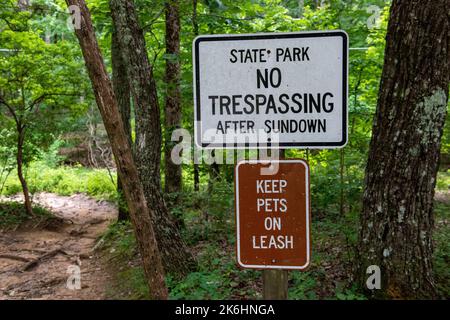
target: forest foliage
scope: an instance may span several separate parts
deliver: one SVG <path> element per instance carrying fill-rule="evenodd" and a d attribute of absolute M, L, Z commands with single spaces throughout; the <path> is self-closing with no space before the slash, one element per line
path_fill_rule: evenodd
<path fill-rule="evenodd" d="M 308 159 L 311 169 L 311 178 L 313 230 L 313 267 L 306 273 L 291 273 L 289 297 L 295 299 L 333 298 L 338 299 L 364 299 L 348 277 L 357 237 L 357 223 L 360 210 L 365 168 L 384 57 L 385 41 L 390 2 L 383 0 L 343 0 L 307 1 L 301 10 L 295 0 L 198 0 L 197 13 L 193 16 L 192 1 L 180 0 L 181 32 L 181 53 L 179 57 L 165 54 L 164 1 L 135 0 L 157 84 L 159 103 L 164 105 L 164 94 L 167 88 L 164 79 L 165 61 L 178 58 L 181 63 L 182 127 L 193 132 L 192 47 L 197 25 L 199 34 L 216 34 L 301 31 L 341 29 L 349 33 L 350 45 L 349 103 L 349 143 L 343 150 L 287 150 L 286 157 Z M 76 38 L 67 25 L 68 14 L 64 0 L 32 0 L 30 10 L 20 10 L 14 0 L 0 0 L 0 94 L 5 103 L 14 108 L 27 126 L 24 150 L 25 170 L 31 193 L 42 191 L 68 195 L 80 192 L 102 199 L 118 201 L 114 168 L 110 163 L 87 169 L 80 164 L 65 166 L 65 157 L 58 152 L 62 148 L 74 148 L 80 143 L 80 139 L 68 139 L 71 134 L 82 135 L 95 126 L 95 134 L 104 139 L 104 132 Z M 184 239 L 196 254 L 199 267 L 180 283 L 168 274 L 167 281 L 172 299 L 191 299 L 258 298 L 261 285 L 261 272 L 237 269 L 234 258 L 234 244 L 233 165 L 223 164 L 218 182 L 209 182 L 209 165 L 199 165 L 201 186 L 199 193 L 194 191 L 193 166 L 185 164 L 183 168 L 183 190 L 180 195 L 168 194 L 166 200 L 173 215 L 179 220 Z M 17 130 L 9 109 L 0 106 L 0 195 L 13 195 L 21 191 L 15 172 L 15 162 Z M 111 45 L 112 23 L 107 0 L 88 0 L 98 40 L 108 71 L 111 75 Z M 128 222 L 114 224 L 105 236 L 109 250 L 119 250 L 118 262 L 136 258 L 136 244 Z M 439 226 L 435 236 L 437 244 L 435 263 L 442 296 L 450 296 L 450 275 L 448 270 L 449 246 L 448 227 Z M 118 273 L 121 288 L 111 288 L 111 295 L 116 296 L 118 291 L 132 291 L 131 298 L 149 297 L 142 270 L 137 263 L 133 268 Z M 450 186 L 450 173 L 444 165 L 438 180 L 438 190 L 446 191 Z M 448 119 L 442 142 L 442 154 L 447 158 L 450 153 L 450 130 Z M 437 220 L 448 220 L 450 209 L 449 203 L 438 203 Z"/>

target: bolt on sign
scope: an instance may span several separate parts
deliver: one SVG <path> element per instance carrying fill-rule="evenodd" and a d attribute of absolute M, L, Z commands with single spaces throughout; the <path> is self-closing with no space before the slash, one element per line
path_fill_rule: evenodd
<path fill-rule="evenodd" d="M 201 148 L 221 148 L 234 149 L 238 148 L 330 148 L 343 147 L 347 142 L 348 35 L 343 31 L 315 32 L 200 36 L 195 39 L 193 45 L 194 77 L 195 124 L 194 128 L 196 145 Z"/>
<path fill-rule="evenodd" d="M 267 269 L 304 269 L 308 267 L 310 260 L 310 228 L 309 167 L 305 161 L 296 159 L 289 160 L 245 160 L 238 163 L 235 169 L 235 189 L 237 244 L 237 256 L 238 264 L 244 268 Z"/>

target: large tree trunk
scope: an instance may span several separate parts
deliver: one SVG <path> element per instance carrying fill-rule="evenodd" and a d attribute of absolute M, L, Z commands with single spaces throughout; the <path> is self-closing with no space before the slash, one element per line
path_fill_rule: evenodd
<path fill-rule="evenodd" d="M 126 67 L 122 58 L 118 41 L 118 37 L 117 30 L 113 27 L 111 46 L 112 78 L 113 89 L 116 97 L 125 131 L 130 147 L 132 144 L 130 116 L 131 118 L 130 93 L 130 87 L 127 75 L 126 74 Z M 119 196 L 119 209 L 118 220 L 121 221 L 128 220 L 129 217 L 128 212 L 128 208 L 126 208 L 126 202 L 123 193 L 123 185 L 118 174 L 117 177 L 117 189 Z"/>
<path fill-rule="evenodd" d="M 18 136 L 17 143 L 17 158 L 16 156 L 18 177 L 21 184 L 24 197 L 24 203 L 26 212 L 29 216 L 33 215 L 32 205 L 29 192 L 28 186 L 25 178 L 23 174 L 23 147 L 25 136 L 25 130 L 24 126 L 19 123 L 17 125 L 17 132 Z"/>
<path fill-rule="evenodd" d="M 171 154 L 173 147 L 176 142 L 171 141 L 172 131 L 180 127 L 181 123 L 181 102 L 180 79 L 180 28 L 179 5 L 178 0 L 167 0 L 165 4 L 165 13 L 166 19 L 165 23 L 166 29 L 166 39 L 165 37 L 167 59 L 166 64 L 165 81 L 167 86 L 165 100 L 165 149 L 165 193 L 177 193 L 182 191 L 182 170 L 181 165 L 174 164 L 171 158 Z"/>
<path fill-rule="evenodd" d="M 366 172 L 365 187 L 358 253 L 358 277 L 365 285 L 366 268 L 372 264 L 381 267 L 382 290 L 375 290 L 375 296 L 404 298 L 435 297 L 436 293 L 433 279 L 432 260 L 433 200 L 443 128 L 446 116 L 450 75 L 449 26 L 449 15 L 450 5 L 448 0 L 413 0 L 407 1 L 393 0 L 387 35 L 385 59 Z"/>
<path fill-rule="evenodd" d="M 117 28 L 122 56 L 127 67 L 127 74 L 131 84 L 131 88 L 135 109 L 136 129 L 135 158 L 147 202 L 152 209 L 152 219 L 154 223 L 156 237 L 161 252 L 165 270 L 175 275 L 184 275 L 195 265 L 193 257 L 183 240 L 165 204 L 162 193 L 160 179 L 161 136 L 160 115 L 155 82 L 153 76 L 152 69 L 148 59 L 143 32 L 139 25 L 134 7 L 134 2 L 130 0 L 123 1 L 117 0 L 110 0 L 110 6 L 114 24 Z"/>
<path fill-rule="evenodd" d="M 149 212 L 143 190 L 136 167 L 134 163 L 132 153 L 120 114 L 119 109 L 95 36 L 88 8 L 83 0 L 65 0 L 68 5 L 75 5 L 80 8 L 81 16 L 81 28 L 75 30 L 84 58 L 98 106 L 104 122 L 115 158 L 117 166 L 123 185 L 131 219 L 134 229 L 150 291 L 153 298 L 160 299 L 166 299 L 168 294 L 164 279 L 164 272 L 150 217 L 153 212 Z"/>

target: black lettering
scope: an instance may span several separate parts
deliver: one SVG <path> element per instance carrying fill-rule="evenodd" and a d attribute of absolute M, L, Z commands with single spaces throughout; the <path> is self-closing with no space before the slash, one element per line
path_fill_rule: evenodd
<path fill-rule="evenodd" d="M 236 63 L 237 62 L 237 58 L 235 54 L 236 53 L 236 49 L 232 49 L 230 52 L 230 53 L 232 56 L 232 58 L 230 58 L 230 62 L 232 63 Z"/>
<path fill-rule="evenodd" d="M 296 47 L 292 49 L 294 50 L 293 51 L 294 61 L 301 61 L 301 49 L 297 47 Z"/>
<path fill-rule="evenodd" d="M 259 52 L 259 61 L 264 63 L 268 61 L 265 60 L 265 53 L 266 49 L 260 49 Z"/>
<path fill-rule="evenodd" d="M 314 133 L 316 132 L 316 128 L 317 120 L 307 120 L 308 127 L 308 131 Z"/>
<path fill-rule="evenodd" d="M 318 132 L 326 132 L 326 119 L 322 119 L 324 120 L 319 120 L 318 123 Z"/>
<path fill-rule="evenodd" d="M 305 61 L 305 57 L 306 55 L 306 60 L 309 61 L 310 61 L 308 53 L 309 47 L 306 48 L 306 50 L 303 46 L 302 51 L 302 61 Z"/>
<path fill-rule="evenodd" d="M 283 55 L 283 51 L 284 52 L 282 48 L 277 48 L 276 51 L 276 61 L 279 62 L 279 58 Z"/>
<path fill-rule="evenodd" d="M 246 53 L 244 63 L 247 63 L 248 59 L 250 63 L 251 61 L 252 63 L 252 60 L 251 51 L 249 50 L 247 50 Z"/>
<path fill-rule="evenodd" d="M 269 95 L 266 109 L 266 113 L 267 115 L 269 113 L 269 109 L 272 109 L 274 114 L 276 114 L 277 113 L 275 101 L 273 95 Z"/>
<path fill-rule="evenodd" d="M 256 105 L 257 113 L 259 114 L 260 107 L 264 106 L 265 105 L 267 100 L 266 96 L 261 94 L 257 94 L 256 97 Z"/>
<path fill-rule="evenodd" d="M 240 106 L 240 102 L 236 100 L 242 98 L 242 95 L 233 95 L 232 98 L 232 104 L 233 114 L 237 115 L 241 115 L 242 113 L 242 111 L 236 109 L 236 107 Z"/>
<path fill-rule="evenodd" d="M 291 111 L 294 113 L 300 113 L 302 110 L 302 106 L 301 102 L 302 96 L 301 94 L 296 93 L 292 95 L 292 99 L 293 103 L 295 103 L 298 107 L 298 109 L 291 107 Z"/>
<path fill-rule="evenodd" d="M 334 108 L 334 103 L 332 102 L 327 103 L 327 97 L 331 97 L 332 98 L 334 97 L 332 93 L 330 93 L 328 92 L 324 94 L 322 100 L 322 107 L 325 112 L 328 113 L 332 112 Z"/>
<path fill-rule="evenodd" d="M 308 113 L 308 94 L 305 93 L 303 96 L 304 98 L 304 113 Z"/>
<path fill-rule="evenodd" d="M 286 114 L 289 110 L 289 104 L 284 100 L 287 99 L 289 100 L 289 96 L 286 94 L 281 94 L 279 98 L 279 100 L 284 106 L 284 108 L 281 107 L 281 105 L 278 109 L 278 112 L 282 114 Z"/>
<path fill-rule="evenodd" d="M 212 100 L 212 114 L 215 115 L 215 102 L 218 97 L 219 96 L 209 96 L 208 99 Z"/>
<path fill-rule="evenodd" d="M 249 107 L 247 110 L 247 107 L 244 107 L 243 111 L 247 114 L 252 114 L 254 112 L 255 108 L 254 103 L 253 105 L 254 97 L 254 96 L 249 94 L 244 97 L 244 101 L 247 105 Z M 259 109 L 256 113 L 258 114 L 259 113 Z M 250 101 L 251 100 L 253 101 Z"/>
<path fill-rule="evenodd" d="M 219 121 L 217 126 L 216 133 L 216 134 L 221 133 L 221 134 L 225 134 L 222 123 L 223 122 Z"/>
<path fill-rule="evenodd" d="M 267 133 L 271 133 L 271 126 L 270 124 L 271 120 L 266 120 L 265 123 L 265 128 L 266 126 L 265 132 Z"/>
<path fill-rule="evenodd" d="M 257 88 L 260 89 L 260 85 L 261 81 L 263 85 L 265 88 L 268 88 L 269 83 L 268 76 L 268 69 L 264 69 L 264 75 L 262 74 L 260 69 L 257 69 Z"/>
<path fill-rule="evenodd" d="M 220 96 L 220 114 L 223 115 L 224 113 L 224 109 L 226 109 L 227 113 L 227 114 L 231 114 L 229 107 L 231 103 L 231 101 L 230 97 L 226 96 Z"/>
<path fill-rule="evenodd" d="M 274 88 L 278 88 L 280 86 L 281 82 L 281 72 L 279 68 L 273 68 L 270 73 L 270 82 L 272 87 Z M 278 77 L 277 75 L 278 80 L 275 84 L 274 78 L 274 74 L 275 70 L 278 75 Z"/>
<path fill-rule="evenodd" d="M 320 101 L 320 95 L 318 92 L 317 96 L 317 100 L 316 101 L 313 95 L 314 94 L 309 94 L 309 98 L 310 102 L 309 107 L 309 112 L 312 113 L 313 113 L 313 109 L 312 111 L 313 105 L 315 109 L 319 114 L 321 112 Z"/>
<path fill-rule="evenodd" d="M 285 48 L 287 49 L 285 50 L 284 55 L 283 62 L 287 61 L 285 60 L 292 61 L 292 58 L 291 57 L 289 48 Z"/>
<path fill-rule="evenodd" d="M 255 124 L 254 121 L 249 120 L 247 123 L 248 128 L 248 132 L 254 132 L 254 128 Z"/>
<path fill-rule="evenodd" d="M 300 120 L 298 124 L 299 124 L 298 129 L 299 132 L 305 132 L 306 130 L 306 124 L 305 120 Z"/>

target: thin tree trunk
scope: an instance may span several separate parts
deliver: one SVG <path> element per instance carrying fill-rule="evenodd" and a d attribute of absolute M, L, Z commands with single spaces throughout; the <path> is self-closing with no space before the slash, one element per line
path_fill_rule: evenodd
<path fill-rule="evenodd" d="M 194 36 L 198 36 L 199 34 L 199 28 L 197 18 L 197 0 L 193 0 L 192 5 L 193 3 L 192 20 L 193 30 Z M 195 191 L 199 191 L 200 180 L 199 173 L 199 165 L 195 163 L 194 164 L 194 189 Z"/>
<path fill-rule="evenodd" d="M 208 192 L 212 192 L 214 184 L 219 180 L 220 176 L 220 168 L 218 164 L 214 161 L 210 166 L 209 169 L 209 177 L 208 188 Z M 213 149 L 211 152 L 211 155 L 214 159 L 215 155 L 215 151 Z"/>
<path fill-rule="evenodd" d="M 167 299 L 168 293 L 164 279 L 164 272 L 150 217 L 155 212 L 149 212 L 142 186 L 140 182 L 138 172 L 134 163 L 132 153 L 120 114 L 119 109 L 95 36 L 88 8 L 83 0 L 66 0 L 68 6 L 75 5 L 79 7 L 82 16 L 81 21 L 81 28 L 75 30 L 84 58 L 98 106 L 104 122 L 115 158 L 117 166 L 123 185 L 131 219 L 133 225 L 150 291 L 153 298 L 158 299 Z"/>
<path fill-rule="evenodd" d="M 168 57 L 166 60 L 166 68 L 165 81 L 167 86 L 165 100 L 165 128 L 166 132 L 164 152 L 165 150 L 165 193 L 177 193 L 182 191 L 182 170 L 181 165 L 174 164 L 171 158 L 171 154 L 173 147 L 176 142 L 171 142 L 172 131 L 180 127 L 181 123 L 181 101 L 180 78 L 180 27 L 179 4 L 178 0 L 167 0 L 165 4 L 166 28 L 166 53 Z"/>
<path fill-rule="evenodd" d="M 198 164 L 194 164 L 194 191 L 199 191 L 199 186 L 200 182 L 199 175 L 199 168 Z"/>
<path fill-rule="evenodd" d="M 118 41 L 118 36 L 117 31 L 113 24 L 113 30 L 112 34 L 111 47 L 112 77 L 112 82 L 115 95 L 117 100 L 125 131 L 130 147 L 132 144 L 130 116 L 131 118 L 130 93 L 130 87 L 128 78 L 126 72 L 126 67 L 122 58 Z M 123 185 L 118 174 L 117 177 L 117 191 L 119 195 L 119 205 L 118 220 L 121 221 L 128 220 L 129 218 L 128 210 L 126 206 L 126 202 L 124 198 L 123 189 Z"/>
<path fill-rule="evenodd" d="M 446 0 L 414 0 L 406 1 L 394 0 L 392 4 L 386 44 L 385 59 L 366 172 L 365 187 L 358 252 L 358 277 L 364 286 L 367 278 L 366 270 L 371 264 L 381 267 L 381 290 L 375 290 L 375 296 L 394 298 L 432 298 L 436 296 L 432 265 L 433 203 L 443 128 L 446 116 L 450 71 L 450 38 L 449 17 L 450 3 Z"/>
<path fill-rule="evenodd" d="M 24 197 L 24 203 L 26 212 L 28 216 L 33 216 L 32 206 L 28 186 L 25 178 L 23 174 L 23 147 L 25 136 L 25 128 L 19 122 L 17 125 L 18 140 L 17 141 L 17 170 L 19 179 L 21 184 Z"/>
<path fill-rule="evenodd" d="M 344 187 L 345 183 L 344 180 L 345 162 L 345 158 L 344 149 L 341 149 L 340 152 L 340 217 L 343 217 L 345 212 L 345 206 Z"/>
<path fill-rule="evenodd" d="M 298 0 L 298 8 L 299 12 L 298 17 L 301 18 L 302 18 L 304 9 L 304 0 Z"/>
<path fill-rule="evenodd" d="M 156 237 L 160 249 L 165 270 L 175 275 L 183 275 L 192 270 L 195 265 L 194 259 L 188 248 L 182 239 L 179 231 L 168 211 L 163 198 L 160 181 L 161 134 L 160 115 L 155 82 L 150 63 L 148 59 L 143 32 L 139 25 L 133 2 L 132 0 L 121 1 L 117 0 L 110 0 L 110 5 L 113 21 L 118 31 L 121 51 L 127 70 L 127 74 L 131 84 L 131 88 L 135 109 L 136 129 L 135 158 L 140 178 L 148 205 L 153 209 L 151 217 L 154 223 Z"/>

